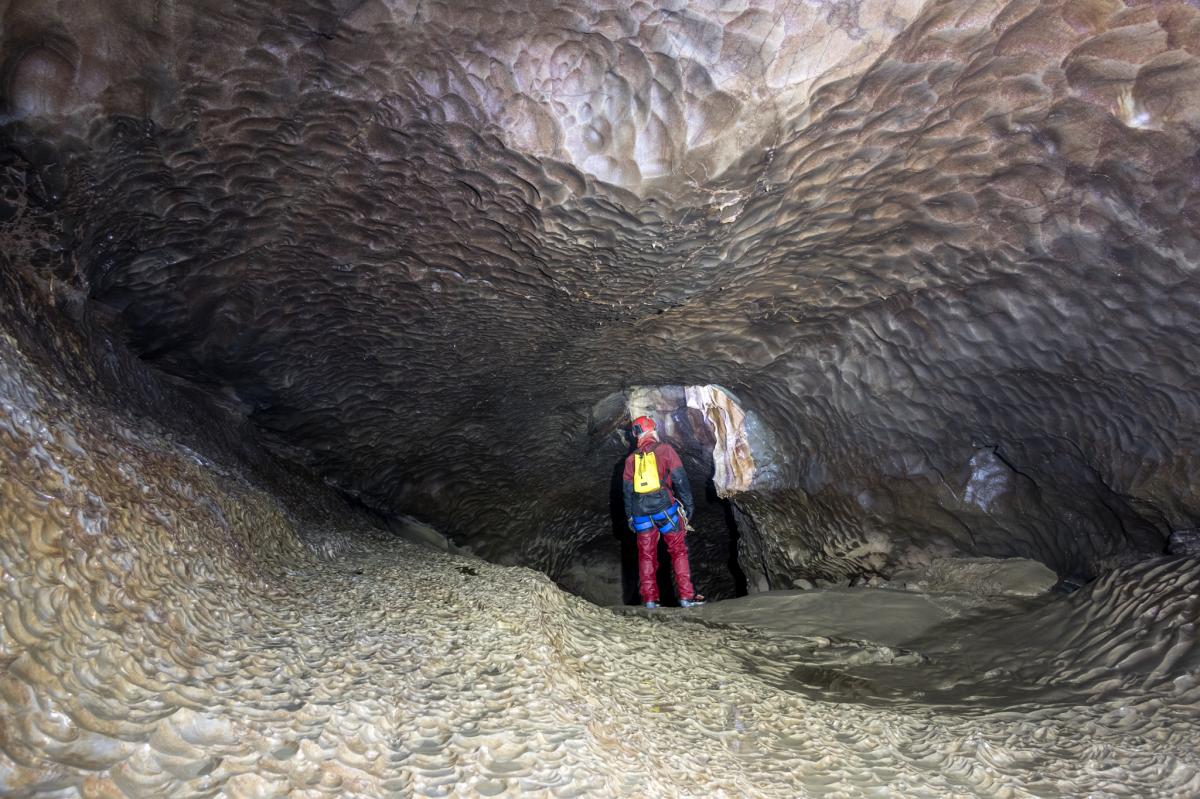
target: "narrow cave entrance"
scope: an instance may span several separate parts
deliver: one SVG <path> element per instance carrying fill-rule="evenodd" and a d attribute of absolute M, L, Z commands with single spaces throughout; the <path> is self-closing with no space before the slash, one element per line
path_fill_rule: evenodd
<path fill-rule="evenodd" d="M 716 385 L 639 387 L 628 390 L 627 419 L 646 414 L 657 421 L 661 439 L 678 450 L 692 486 L 696 507 L 688 539 L 689 557 L 694 583 L 699 591 L 712 599 L 729 598 L 747 594 L 747 581 L 738 559 L 739 530 L 730 496 L 748 489 L 754 478 L 754 462 L 745 428 L 745 413 L 731 393 Z M 621 536 L 622 598 L 626 604 L 638 604 L 636 543 L 631 535 Z M 661 599 L 670 605 L 677 602 L 669 559 L 664 544 L 660 542 L 658 579 Z M 620 501 L 619 473 L 614 488 L 618 509 Z"/>

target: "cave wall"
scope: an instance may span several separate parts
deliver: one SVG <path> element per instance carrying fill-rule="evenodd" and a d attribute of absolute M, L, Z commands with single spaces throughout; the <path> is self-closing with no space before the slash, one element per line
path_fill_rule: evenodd
<path fill-rule="evenodd" d="M 612 533 L 609 477 L 621 447 L 588 427 L 594 402 L 631 385 L 727 385 L 770 433 L 770 481 L 734 499 L 752 532 L 741 540 L 764 588 L 786 586 L 793 577 L 887 571 L 950 554 L 1025 555 L 1082 575 L 1163 548 L 1170 530 L 1200 526 L 1197 480 L 1198 174 L 1200 11 L 1185 3 L 953 1 L 729 7 L 442 4 L 316 3 L 98 3 L 83 10 L 29 1 L 0 5 L 5 95 L 5 215 L 19 219 L 27 202 L 59 221 L 55 241 L 34 246 L 5 231 L 32 269 L 78 283 L 117 338 L 157 369 L 198 387 L 250 421 L 261 443 L 381 512 L 417 514 L 485 557 L 562 574 Z"/>
<path fill-rule="evenodd" d="M 0 252 L 0 675 L 0 794 L 18 799 L 46 796 L 347 796 L 544 795 L 657 796 L 675 793 L 775 797 L 825 793 L 871 796 L 881 784 L 932 795 L 1077 792 L 1189 797 L 1200 791 L 1195 710 L 1200 689 L 1194 675 L 1200 561 L 1165 557 L 1113 572 L 1078 592 L 983 625 L 970 613 L 919 652 L 865 641 L 776 634 L 766 629 L 614 613 L 557 590 L 544 575 L 414 547 L 372 526 L 368 517 L 304 475 L 271 460 L 236 432 L 245 421 L 169 382 L 113 343 L 76 291 L 48 275 L 41 281 Z M 772 599 L 820 598 L 815 592 Z"/>

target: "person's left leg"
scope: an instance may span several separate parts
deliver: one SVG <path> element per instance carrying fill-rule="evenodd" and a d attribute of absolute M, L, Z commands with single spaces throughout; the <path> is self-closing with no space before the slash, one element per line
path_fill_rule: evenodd
<path fill-rule="evenodd" d="M 671 559 L 677 595 L 680 600 L 692 601 L 696 594 L 691 581 L 690 566 L 685 538 L 686 533 L 682 530 L 663 535 Z"/>

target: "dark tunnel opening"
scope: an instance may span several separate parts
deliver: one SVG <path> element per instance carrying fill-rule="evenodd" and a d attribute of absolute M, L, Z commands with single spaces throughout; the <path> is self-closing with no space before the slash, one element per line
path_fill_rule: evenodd
<path fill-rule="evenodd" d="M 712 454 L 688 446 L 681 453 L 696 502 L 696 511 L 687 540 L 691 570 L 697 590 L 714 600 L 743 596 L 747 593 L 747 583 L 738 561 L 738 529 L 731 501 L 719 496 L 712 480 Z M 581 551 L 580 559 L 585 562 L 597 562 L 599 570 L 606 568 L 610 560 L 600 557 L 593 560 L 592 555 L 600 555 L 615 542 L 619 550 L 620 582 L 618 599 L 611 593 L 600 595 L 591 583 L 577 584 L 559 581 L 564 588 L 604 604 L 616 601 L 628 605 L 641 604 L 638 588 L 638 562 L 636 538 L 626 525 L 622 499 L 622 460 L 614 467 L 610 481 L 609 504 L 612 520 L 611 539 L 601 538 Z M 658 588 L 663 603 L 674 605 L 678 602 L 669 555 L 661 540 L 658 549 Z"/>
<path fill-rule="evenodd" d="M 687 538 L 690 571 L 697 591 L 714 600 L 746 595 L 749 583 L 738 559 L 743 555 L 737 518 L 747 519 L 746 512 L 737 512 L 733 505 L 736 492 L 746 490 L 752 482 L 755 468 L 746 425 L 747 415 L 732 395 L 718 386 L 668 386 L 635 387 L 607 396 L 593 407 L 589 423 L 595 443 L 596 467 L 607 471 L 607 493 L 603 529 L 586 532 L 579 550 L 550 574 L 562 588 L 602 605 L 640 604 L 638 589 L 637 538 L 627 527 L 623 506 L 622 475 L 625 459 L 632 449 L 627 427 L 631 418 L 646 412 L 660 424 L 660 439 L 673 447 L 681 458 L 696 505 Z M 663 541 L 659 541 L 658 580 L 660 598 L 671 605 L 677 602 L 671 562 Z"/>
<path fill-rule="evenodd" d="M 739 531 L 735 518 L 731 500 L 719 496 L 713 481 L 712 449 L 696 449 L 686 445 L 681 454 L 696 498 L 696 513 L 691 525 L 695 530 L 688 534 L 689 553 L 698 590 L 715 599 L 743 596 L 747 593 L 746 577 L 739 564 Z M 662 566 L 662 558 L 660 554 L 659 585 L 664 597 L 674 597 L 673 585 L 670 593 L 665 593 L 664 585 L 671 584 L 671 575 Z"/>

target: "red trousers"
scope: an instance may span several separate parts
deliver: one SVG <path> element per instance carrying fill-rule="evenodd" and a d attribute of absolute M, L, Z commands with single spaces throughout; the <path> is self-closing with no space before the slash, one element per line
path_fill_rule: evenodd
<path fill-rule="evenodd" d="M 659 598 L 657 582 L 658 558 L 658 542 L 660 533 L 665 540 L 672 564 L 676 589 L 678 598 L 690 600 L 694 598 L 694 590 L 691 580 L 689 560 L 685 537 L 686 533 L 682 530 L 662 535 L 658 529 L 636 534 L 638 549 L 639 575 L 639 584 L 640 594 L 643 602 L 657 602 Z"/>

